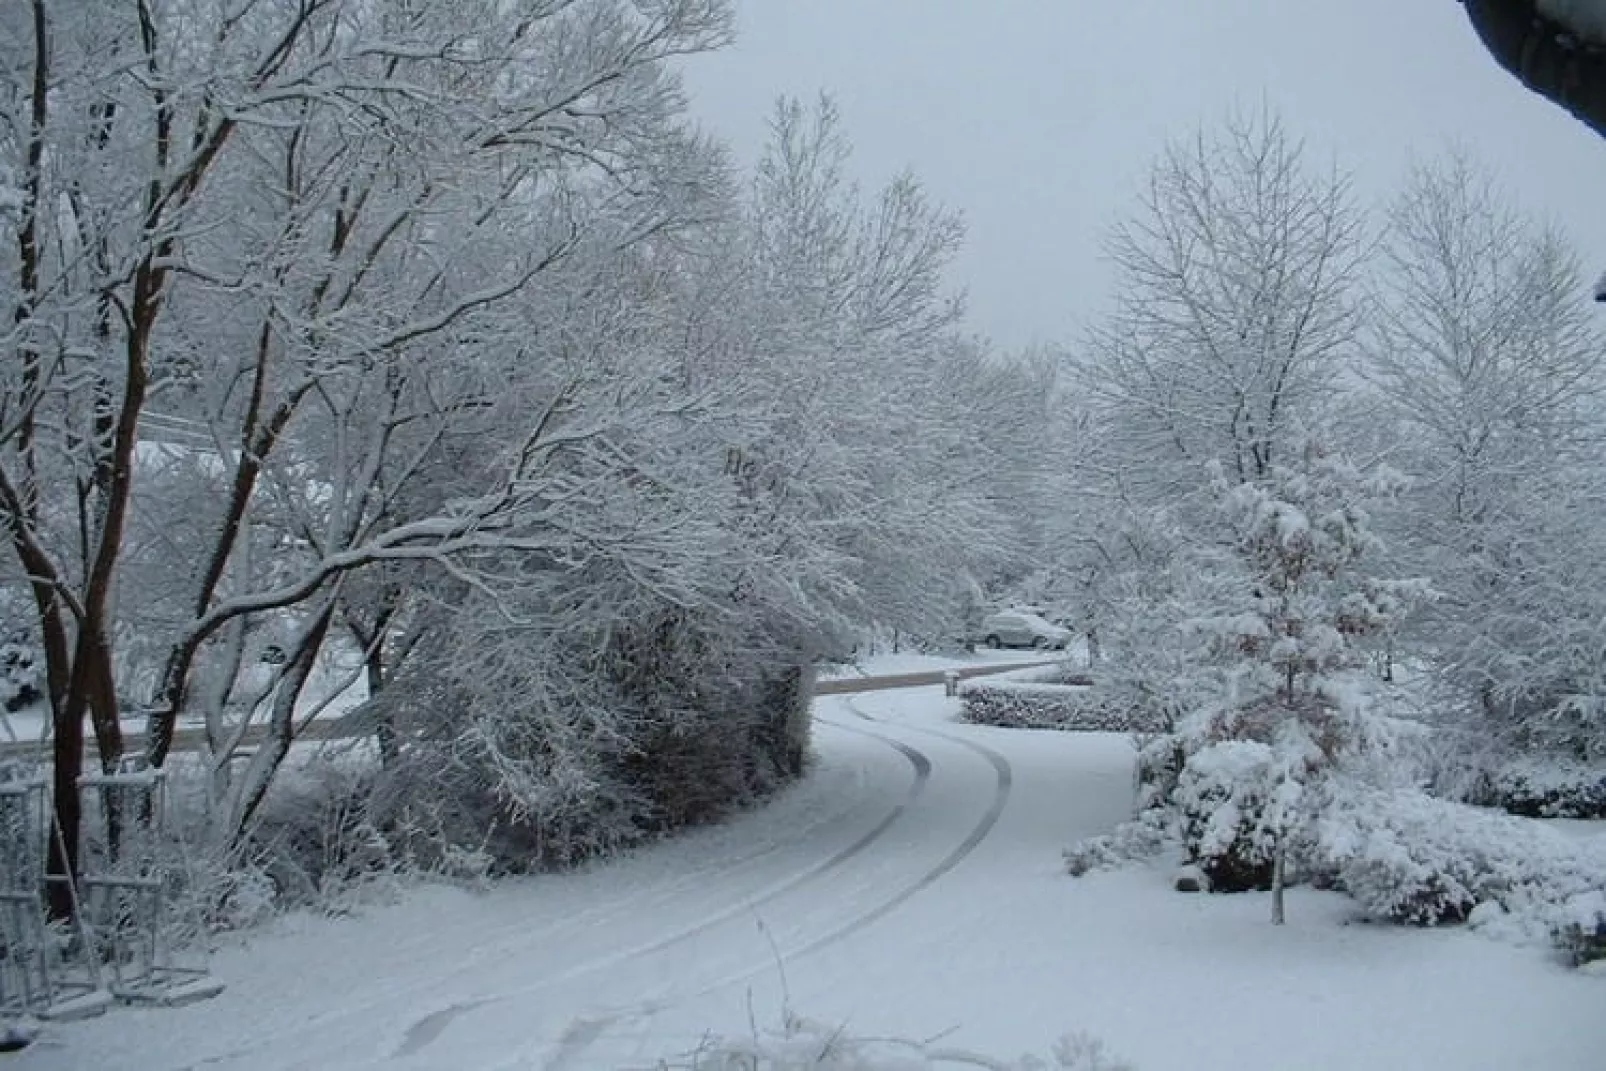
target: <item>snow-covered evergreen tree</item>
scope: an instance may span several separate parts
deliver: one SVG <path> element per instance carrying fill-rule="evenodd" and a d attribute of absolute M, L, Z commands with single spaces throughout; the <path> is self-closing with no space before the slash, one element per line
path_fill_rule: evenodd
<path fill-rule="evenodd" d="M 1372 734 L 1363 679 L 1364 639 L 1384 631 L 1428 592 L 1424 583 L 1383 578 L 1370 572 L 1368 558 L 1380 548 L 1366 504 L 1394 496 L 1402 489 L 1398 476 L 1382 467 L 1366 472 L 1316 439 L 1306 439 L 1289 462 L 1272 464 L 1261 479 L 1231 483 L 1217 466 L 1211 480 L 1218 499 L 1219 537 L 1200 551 L 1225 582 L 1212 586 L 1213 603 L 1183 622 L 1195 659 L 1207 671 L 1193 679 L 1201 690 L 1174 732 L 1148 745 L 1150 763 L 1173 776 L 1168 795 L 1179 811 L 1186 851 L 1216 889 L 1270 888 L 1274 891 L 1274 921 L 1281 921 L 1285 863 L 1292 839 L 1320 807 L 1322 779 L 1345 752 L 1366 745 Z"/>

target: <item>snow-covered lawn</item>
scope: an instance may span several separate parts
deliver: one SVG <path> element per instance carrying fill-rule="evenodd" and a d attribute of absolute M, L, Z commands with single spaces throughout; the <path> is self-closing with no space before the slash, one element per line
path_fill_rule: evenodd
<path fill-rule="evenodd" d="M 961 725 L 938 687 L 820 699 L 817 772 L 770 807 L 589 872 L 504 883 L 484 893 L 424 887 L 346 918 L 289 917 L 250 942 L 222 948 L 212 966 L 230 988 L 213 1002 L 177 1010 L 118 1010 L 98 1021 L 56 1028 L 12 1065 L 19 1071 L 96 1068 L 150 1071 L 376 1068 L 496 1069 L 649 1067 L 695 1049 L 708 1033 L 740 1037 L 780 1021 L 784 1009 L 861 1034 L 939 1040 L 936 1047 L 1005 1056 L 1047 1051 L 1060 1034 L 1087 1030 L 1144 1071 L 1513 1071 L 1599 1071 L 1606 1046 L 1606 980 L 1566 970 L 1538 949 L 1507 946 L 1464 931 L 1412 931 L 1350 923 L 1353 908 L 1341 896 L 1294 889 L 1287 927 L 1271 928 L 1262 896 L 1194 897 L 1169 891 L 1165 870 L 1144 869 L 1071 879 L 1061 871 L 1061 848 L 1127 816 L 1133 751 L 1122 735 L 1019 732 Z"/>

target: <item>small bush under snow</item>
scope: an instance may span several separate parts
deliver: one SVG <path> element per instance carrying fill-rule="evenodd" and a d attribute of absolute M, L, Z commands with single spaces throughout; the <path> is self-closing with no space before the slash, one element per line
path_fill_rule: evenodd
<path fill-rule="evenodd" d="M 1160 855 L 1173 845 L 1174 837 L 1163 810 L 1151 809 L 1142 812 L 1135 818 L 1116 827 L 1112 832 L 1080 842 L 1063 852 L 1067 872 L 1078 877 L 1094 871 L 1117 869 L 1130 863 L 1152 859 Z"/>
<path fill-rule="evenodd" d="M 1271 746 L 1251 740 L 1225 740 L 1191 754 L 1180 776 L 1175 802 L 1181 818 L 1185 857 L 1202 871 L 1213 890 L 1234 891 L 1270 888 L 1278 833 L 1270 818 L 1278 786 L 1276 753 Z"/>

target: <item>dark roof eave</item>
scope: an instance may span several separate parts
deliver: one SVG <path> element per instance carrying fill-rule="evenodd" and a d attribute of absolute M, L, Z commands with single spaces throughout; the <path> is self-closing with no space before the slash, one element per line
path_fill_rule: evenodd
<path fill-rule="evenodd" d="M 1473 27 L 1492 56 L 1529 89 L 1563 107 L 1606 138 L 1606 49 L 1583 41 L 1565 25 L 1541 13 L 1533 0 L 1461 0 Z"/>

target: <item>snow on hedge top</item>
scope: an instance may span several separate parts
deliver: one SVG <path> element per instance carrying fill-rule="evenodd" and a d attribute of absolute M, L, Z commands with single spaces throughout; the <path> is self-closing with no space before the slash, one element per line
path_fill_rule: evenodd
<path fill-rule="evenodd" d="M 1592 44 L 1606 46 L 1606 0 L 1536 0 L 1536 6 L 1541 13 L 1564 26 L 1580 39 Z"/>

